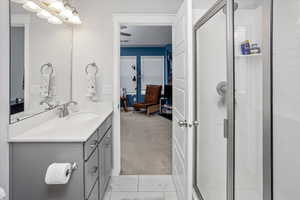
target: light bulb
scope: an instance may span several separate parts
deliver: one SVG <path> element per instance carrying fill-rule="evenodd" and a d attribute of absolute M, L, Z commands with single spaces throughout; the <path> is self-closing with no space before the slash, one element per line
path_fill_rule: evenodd
<path fill-rule="evenodd" d="M 26 0 L 11 0 L 12 2 L 20 4 L 24 4 L 28 1 Z"/>
<path fill-rule="evenodd" d="M 24 5 L 23 3 L 23 8 L 29 11 L 33 12 L 37 12 L 41 11 L 41 8 L 35 3 L 31 1 L 27 1 Z"/>
<path fill-rule="evenodd" d="M 47 19 L 52 17 L 52 16 L 49 12 L 45 10 L 41 10 L 41 11 L 37 13 L 37 16 L 43 19 Z"/>
<path fill-rule="evenodd" d="M 67 18 L 68 19 L 73 17 L 73 13 L 72 9 L 68 6 L 66 6 L 64 10 L 60 12 L 60 14 L 59 15 L 64 18 Z"/>
<path fill-rule="evenodd" d="M 74 24 L 82 24 L 82 22 L 79 16 L 76 14 L 77 15 L 73 15 L 73 17 L 69 18 L 69 22 L 73 23 Z"/>
<path fill-rule="evenodd" d="M 57 0 L 41 0 L 45 3 L 50 4 L 56 1 Z"/>
<path fill-rule="evenodd" d="M 53 16 L 49 18 L 48 21 L 49 23 L 54 24 L 62 24 L 63 22 L 58 18 L 54 16 Z"/>
<path fill-rule="evenodd" d="M 62 1 L 54 1 L 52 4 L 51 2 L 49 8 L 59 12 L 61 12 L 65 9 L 64 4 Z"/>

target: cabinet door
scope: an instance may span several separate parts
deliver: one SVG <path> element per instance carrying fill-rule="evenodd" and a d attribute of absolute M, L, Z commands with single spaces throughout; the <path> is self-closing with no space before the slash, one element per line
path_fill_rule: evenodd
<path fill-rule="evenodd" d="M 99 192 L 98 194 L 99 186 L 98 187 L 99 183 L 98 180 L 94 187 L 88 199 L 89 200 L 99 200 Z"/>
<path fill-rule="evenodd" d="M 94 185 L 98 178 L 99 173 L 98 158 L 98 152 L 99 151 L 95 150 L 86 163 L 85 161 L 85 194 L 86 198 L 89 196 L 92 190 Z"/>
<path fill-rule="evenodd" d="M 102 140 L 99 144 L 99 168 L 100 166 L 99 174 L 99 188 L 100 198 L 101 200 L 104 195 L 105 191 L 105 164 L 104 160 L 105 145 L 104 141 L 106 140 L 102 139 Z"/>
<path fill-rule="evenodd" d="M 112 170 L 112 128 L 111 130 L 110 128 L 105 137 L 104 144 L 104 162 L 105 180 L 105 184 L 107 184 L 111 176 Z"/>

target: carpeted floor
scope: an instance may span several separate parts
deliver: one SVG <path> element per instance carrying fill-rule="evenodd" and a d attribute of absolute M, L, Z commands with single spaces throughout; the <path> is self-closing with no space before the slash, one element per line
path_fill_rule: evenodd
<path fill-rule="evenodd" d="M 127 112 L 129 113 L 121 112 L 121 161 L 121 175 L 152 175 L 171 174 L 171 150 L 172 122 L 158 115 L 147 116 L 143 113 L 137 112 Z"/>

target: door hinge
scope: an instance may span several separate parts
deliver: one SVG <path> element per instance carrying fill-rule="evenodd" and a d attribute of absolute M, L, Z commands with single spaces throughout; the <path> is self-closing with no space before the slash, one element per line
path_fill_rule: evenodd
<path fill-rule="evenodd" d="M 178 123 L 179 126 L 182 127 L 186 127 L 190 128 L 199 126 L 199 121 L 194 121 L 191 123 L 189 123 L 185 120 L 180 120 Z"/>
<path fill-rule="evenodd" d="M 190 127 L 188 128 L 197 127 L 198 127 L 200 123 L 199 121 L 193 121 L 191 124 L 190 122 L 188 126 Z"/>
<path fill-rule="evenodd" d="M 200 122 L 196 120 L 197 121 L 193 121 L 192 126 L 197 127 L 200 125 Z"/>

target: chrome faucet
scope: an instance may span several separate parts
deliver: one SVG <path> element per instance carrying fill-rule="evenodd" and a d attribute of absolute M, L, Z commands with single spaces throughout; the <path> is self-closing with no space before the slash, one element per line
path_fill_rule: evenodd
<path fill-rule="evenodd" d="M 69 107 L 71 104 L 77 105 L 79 104 L 75 101 L 72 101 L 68 102 L 64 104 L 58 109 L 59 111 L 59 117 L 62 118 L 68 116 L 70 114 Z"/>

